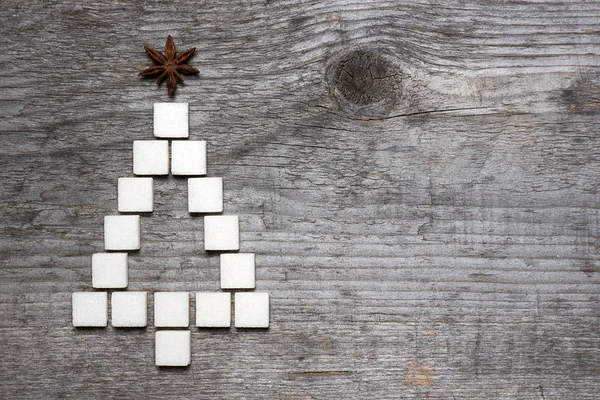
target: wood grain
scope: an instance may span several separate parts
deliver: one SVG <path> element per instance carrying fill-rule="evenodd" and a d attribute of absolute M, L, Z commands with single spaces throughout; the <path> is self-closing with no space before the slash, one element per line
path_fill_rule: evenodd
<path fill-rule="evenodd" d="M 590 1 L 249 1 L 100 2 L 5 0 L 0 8 L 0 114 L 2 191 L 0 195 L 0 399 L 206 398 L 335 399 L 597 399 L 600 395 L 600 24 L 600 2 Z M 69 297 L 73 291 L 90 290 L 91 254 L 103 250 L 102 216 L 116 213 L 117 177 L 132 176 L 132 140 L 152 138 L 152 103 L 163 101 L 190 102 L 191 138 L 209 141 L 209 175 L 224 177 L 226 213 L 240 215 L 242 251 L 257 252 L 257 289 L 271 293 L 271 328 L 265 331 L 192 329 L 192 365 L 186 369 L 154 368 L 152 317 L 146 330 L 72 329 Z M 186 180 L 172 177 L 155 180 L 155 212 L 142 218 L 142 249 L 130 256 L 130 290 L 218 290 L 218 257 L 202 252 L 202 220 L 187 213 Z M 167 97 L 165 88 L 137 79 L 137 72 L 151 63 L 142 46 L 161 47 L 170 33 L 180 49 L 198 47 L 190 63 L 202 72 L 178 87 L 174 100 Z"/>

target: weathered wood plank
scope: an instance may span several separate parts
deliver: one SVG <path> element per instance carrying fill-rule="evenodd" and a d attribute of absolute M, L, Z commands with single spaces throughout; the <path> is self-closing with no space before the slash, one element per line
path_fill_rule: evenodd
<path fill-rule="evenodd" d="M 452 2 L 336 1 L 89 2 L 4 1 L 0 12 L 2 40 L 0 56 L 0 165 L 0 355 L 0 398 L 274 398 L 595 399 L 599 397 L 600 343 L 600 135 L 600 3 L 586 1 Z M 149 62 L 142 45 L 161 47 L 170 33 L 180 49 L 197 46 L 197 54 L 190 63 L 202 71 L 179 87 L 175 101 L 190 102 L 191 137 L 209 141 L 209 174 L 224 177 L 226 212 L 241 215 L 242 250 L 257 252 L 257 288 L 272 293 L 271 327 L 268 331 L 192 330 L 193 366 L 178 371 L 153 367 L 153 326 L 143 330 L 72 330 L 69 298 L 73 291 L 90 289 L 90 254 L 102 250 L 102 218 L 116 212 L 116 178 L 131 175 L 132 140 L 152 138 L 152 102 L 167 101 L 166 89 L 135 77 Z M 155 211 L 142 219 L 142 250 L 131 255 L 130 288 L 137 290 L 218 290 L 218 257 L 201 251 L 202 219 L 187 215 L 186 180 L 171 177 L 155 179 Z"/>

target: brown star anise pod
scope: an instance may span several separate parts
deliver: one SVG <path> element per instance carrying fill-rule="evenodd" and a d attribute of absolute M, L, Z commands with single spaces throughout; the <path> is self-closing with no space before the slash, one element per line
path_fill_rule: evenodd
<path fill-rule="evenodd" d="M 196 48 L 191 48 L 176 55 L 176 50 L 173 39 L 170 35 L 167 38 L 164 51 L 164 54 L 147 46 L 143 47 L 148 54 L 158 65 L 152 66 L 139 72 L 139 76 L 145 78 L 153 78 L 158 76 L 156 83 L 159 84 L 166 78 L 168 91 L 168 95 L 172 96 L 175 91 L 177 83 L 183 83 L 184 81 L 180 74 L 190 75 L 199 73 L 199 70 L 187 64 L 187 62 L 194 53 Z"/>

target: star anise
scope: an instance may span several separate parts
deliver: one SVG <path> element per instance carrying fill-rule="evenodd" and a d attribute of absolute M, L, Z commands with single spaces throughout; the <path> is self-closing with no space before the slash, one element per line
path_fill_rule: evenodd
<path fill-rule="evenodd" d="M 176 55 L 176 50 L 173 39 L 170 35 L 167 38 L 164 51 L 164 54 L 147 46 L 143 47 L 148 54 L 158 65 L 152 66 L 139 72 L 139 76 L 145 78 L 153 78 L 159 76 L 155 84 L 160 84 L 166 78 L 168 91 L 168 95 L 172 96 L 175 91 L 177 83 L 183 83 L 184 81 L 180 74 L 190 75 L 199 73 L 199 70 L 187 64 L 187 62 L 194 53 L 196 48 L 191 48 Z"/>

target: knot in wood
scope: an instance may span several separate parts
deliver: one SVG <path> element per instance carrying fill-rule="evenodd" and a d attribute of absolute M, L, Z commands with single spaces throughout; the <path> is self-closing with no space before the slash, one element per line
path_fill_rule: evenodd
<path fill-rule="evenodd" d="M 330 93 L 336 100 L 342 109 L 366 117 L 381 117 L 387 115 L 394 105 L 399 95 L 401 84 L 400 74 L 395 66 L 384 56 L 369 50 L 355 50 L 330 59 L 326 72 L 326 76 Z"/>

